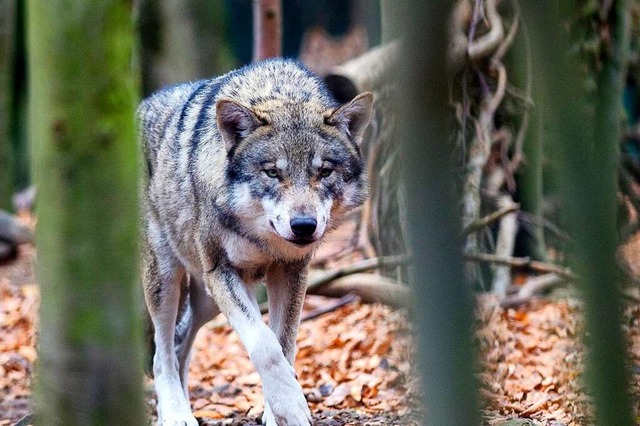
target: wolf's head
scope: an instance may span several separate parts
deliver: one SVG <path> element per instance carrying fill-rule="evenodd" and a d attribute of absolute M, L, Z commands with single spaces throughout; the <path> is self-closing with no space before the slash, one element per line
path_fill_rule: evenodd
<path fill-rule="evenodd" d="M 335 226 L 348 211 L 362 204 L 366 198 L 368 187 L 363 159 L 359 146 L 364 131 L 370 119 L 373 97 L 371 93 L 363 93 L 341 107 L 333 108 L 314 102 L 289 102 L 285 100 L 270 100 L 249 107 L 231 99 L 220 99 L 216 106 L 216 118 L 219 131 L 226 146 L 227 154 L 226 180 L 235 217 L 242 221 L 243 229 L 250 229 L 253 235 L 289 257 L 300 257 L 310 252 L 327 230 Z"/>

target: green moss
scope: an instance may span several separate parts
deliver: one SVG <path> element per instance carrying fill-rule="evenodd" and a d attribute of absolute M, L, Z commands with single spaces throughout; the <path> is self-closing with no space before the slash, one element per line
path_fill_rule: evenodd
<path fill-rule="evenodd" d="M 35 147 L 35 177 L 39 189 L 38 216 L 38 275 L 42 290 L 40 366 L 37 390 L 38 416 L 42 424 L 143 424 L 140 331 L 135 287 L 137 283 L 137 145 L 134 119 L 138 79 L 132 68 L 133 32 L 130 1 L 30 0 L 29 7 L 30 82 L 32 89 L 32 118 Z M 78 389 L 62 389 L 59 383 L 73 383 Z"/>

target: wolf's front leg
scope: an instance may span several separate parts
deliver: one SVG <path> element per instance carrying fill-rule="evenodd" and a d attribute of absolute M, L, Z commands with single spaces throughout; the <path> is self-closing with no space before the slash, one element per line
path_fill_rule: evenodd
<path fill-rule="evenodd" d="M 268 271 L 266 279 L 269 307 L 269 326 L 275 334 L 281 346 L 285 357 L 293 368 L 296 351 L 296 339 L 298 331 L 301 311 L 306 291 L 306 275 L 308 261 L 304 260 L 299 262 L 274 264 Z M 266 403 L 263 418 L 263 424 L 267 423 L 271 413 L 270 405 Z M 281 403 L 286 404 L 286 399 Z"/>
<path fill-rule="evenodd" d="M 233 328 L 238 334 L 262 380 L 266 406 L 270 408 L 265 424 L 269 426 L 309 426 L 311 417 L 301 386 L 296 380 L 294 369 L 287 359 L 275 334 L 263 321 L 252 294 L 234 270 L 219 265 L 214 271 L 205 274 L 205 281 L 221 311 L 225 314 Z"/>
<path fill-rule="evenodd" d="M 145 299 L 154 327 L 155 352 L 153 359 L 154 382 L 158 401 L 157 407 L 158 417 L 158 424 L 164 426 L 197 426 L 198 422 L 191 413 L 189 402 L 182 387 L 179 371 L 178 359 L 175 350 L 175 327 L 180 295 L 180 282 L 184 272 L 183 268 L 168 250 L 163 249 L 159 241 L 155 244 L 147 240 L 144 244 L 143 253 L 143 276 Z"/>

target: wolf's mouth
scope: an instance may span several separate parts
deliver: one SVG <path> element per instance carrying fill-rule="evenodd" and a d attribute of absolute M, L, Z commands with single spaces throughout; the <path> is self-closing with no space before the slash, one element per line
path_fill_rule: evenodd
<path fill-rule="evenodd" d="M 287 238 L 287 241 L 299 247 L 303 247 L 311 244 L 317 240 L 313 239 L 296 239 L 288 240 Z"/>

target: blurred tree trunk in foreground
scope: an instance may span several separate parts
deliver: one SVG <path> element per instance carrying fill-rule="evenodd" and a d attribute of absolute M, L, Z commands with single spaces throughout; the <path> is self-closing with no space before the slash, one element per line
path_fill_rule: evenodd
<path fill-rule="evenodd" d="M 399 128 L 404 146 L 404 182 L 407 190 L 408 220 L 408 232 L 414 256 L 412 284 L 415 295 L 412 313 L 418 336 L 418 347 L 423 375 L 423 386 L 426 399 L 427 425 L 479 425 L 477 407 L 476 382 L 473 375 L 475 362 L 472 335 L 473 306 L 469 286 L 465 284 L 462 262 L 460 223 L 458 211 L 459 197 L 455 194 L 451 153 L 453 149 L 448 123 L 452 116 L 448 106 L 448 75 L 445 63 L 447 47 L 447 24 L 452 3 L 444 0 L 430 1 L 413 0 L 401 3 L 401 18 L 397 21 L 403 25 L 405 40 L 402 55 L 403 63 L 398 64 L 399 81 L 404 82 L 400 94 Z"/>
<path fill-rule="evenodd" d="M 16 0 L 0 0 L 0 209 L 8 210 L 11 205 L 11 196 L 14 191 L 14 170 L 15 162 L 11 138 L 11 134 L 13 115 L 14 57 L 17 4 Z"/>
<path fill-rule="evenodd" d="M 542 113 L 549 136 L 556 139 L 548 145 L 555 148 L 552 154 L 561 192 L 563 223 L 572 238 L 569 258 L 579 277 L 579 285 L 585 300 L 586 334 L 589 352 L 586 376 L 590 394 L 594 397 L 596 416 L 595 425 L 634 425 L 627 383 L 627 366 L 622 328 L 620 292 L 620 272 L 617 267 L 615 254 L 618 243 L 616 224 L 617 210 L 617 169 L 619 161 L 622 86 L 629 40 L 627 1 L 617 0 L 611 9 L 611 22 L 614 26 L 612 48 L 599 73 L 595 103 L 595 118 L 585 95 L 575 64 L 568 60 L 570 45 L 561 17 L 574 16 L 576 11 L 574 2 L 522 2 L 531 33 L 534 56 L 534 73 L 541 76 L 542 84 L 537 87 L 545 109 Z"/>
<path fill-rule="evenodd" d="M 142 394 L 142 356 L 140 323 L 137 316 L 140 299 L 137 281 L 137 145 L 134 121 L 137 81 L 131 68 L 134 39 L 130 1 L 30 0 L 28 6 L 28 39 L 30 55 L 31 114 L 33 127 L 36 183 L 38 187 L 38 277 L 41 288 L 38 373 L 36 377 L 36 420 L 41 425 L 146 425 Z"/>

